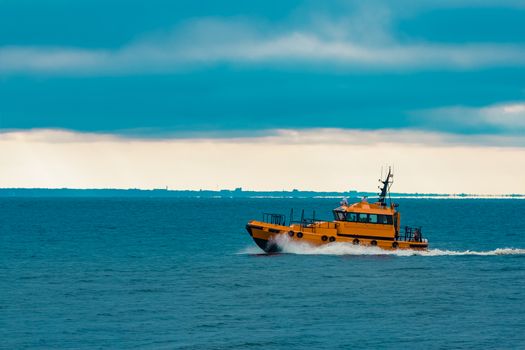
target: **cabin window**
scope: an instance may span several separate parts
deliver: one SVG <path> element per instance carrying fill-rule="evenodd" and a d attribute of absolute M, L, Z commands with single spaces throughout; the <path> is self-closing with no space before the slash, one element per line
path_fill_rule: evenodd
<path fill-rule="evenodd" d="M 345 212 L 341 211 L 333 211 L 335 220 L 340 221 L 344 221 L 345 219 Z"/>
<path fill-rule="evenodd" d="M 386 224 L 391 225 L 393 223 L 392 216 L 390 215 L 377 215 L 377 223 L 382 224 Z"/>
<path fill-rule="evenodd" d="M 346 220 L 347 221 L 352 222 L 356 222 L 357 220 L 357 214 L 355 213 L 347 213 Z"/>
<path fill-rule="evenodd" d="M 368 214 L 363 213 L 359 213 L 358 216 L 358 222 L 364 223 L 368 223 L 369 222 L 368 215 Z"/>
<path fill-rule="evenodd" d="M 354 213 L 348 212 L 350 213 L 346 213 L 346 221 L 351 222 L 367 223 L 378 224 L 392 225 L 393 221 L 393 217 L 390 215 L 376 214 L 358 213 Z M 343 220 L 345 219 L 337 219 L 336 216 L 336 220 Z"/>

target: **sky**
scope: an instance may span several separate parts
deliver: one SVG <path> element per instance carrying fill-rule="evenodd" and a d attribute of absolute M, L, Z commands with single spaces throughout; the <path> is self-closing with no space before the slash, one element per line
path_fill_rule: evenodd
<path fill-rule="evenodd" d="M 186 1 L 0 0 L 0 187 L 149 188 L 196 189 L 242 188 L 257 190 L 375 190 L 382 165 L 395 165 L 395 192 L 477 193 L 482 194 L 525 193 L 525 0 L 361 1 Z"/>

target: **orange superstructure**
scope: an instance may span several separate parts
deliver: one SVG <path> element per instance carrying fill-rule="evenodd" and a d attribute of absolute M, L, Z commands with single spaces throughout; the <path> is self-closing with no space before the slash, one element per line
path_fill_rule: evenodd
<path fill-rule="evenodd" d="M 291 215 L 287 226 L 285 216 L 281 214 L 272 214 L 264 213 L 262 221 L 252 220 L 247 224 L 246 229 L 259 247 L 267 252 L 275 252 L 281 250 L 276 239 L 279 235 L 288 235 L 290 239 L 309 243 L 313 245 L 328 244 L 334 242 L 345 242 L 358 245 L 376 246 L 385 249 L 428 249 L 428 241 L 422 237 L 421 228 L 405 227 L 402 233 L 400 229 L 400 214 L 397 210 L 397 205 L 391 203 L 387 205 L 386 200 L 392 181 L 393 176 L 389 168 L 386 178 L 383 182 L 377 203 L 369 203 L 366 198 L 354 204 L 348 204 L 345 199 L 339 208 L 333 209 L 334 221 L 326 221 L 304 218 L 304 210 L 299 221 L 294 221 Z"/>

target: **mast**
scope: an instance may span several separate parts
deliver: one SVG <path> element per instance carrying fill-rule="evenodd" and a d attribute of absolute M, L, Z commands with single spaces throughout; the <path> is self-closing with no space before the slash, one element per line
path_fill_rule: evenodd
<path fill-rule="evenodd" d="M 389 167 L 387 176 L 386 177 L 384 181 L 381 179 L 379 180 L 383 185 L 378 188 L 381 190 L 379 197 L 378 203 L 379 203 L 383 206 L 387 205 L 386 204 L 386 197 L 388 194 L 390 187 L 393 182 L 392 177 L 393 179 L 393 173 L 392 175 L 391 167 Z"/>

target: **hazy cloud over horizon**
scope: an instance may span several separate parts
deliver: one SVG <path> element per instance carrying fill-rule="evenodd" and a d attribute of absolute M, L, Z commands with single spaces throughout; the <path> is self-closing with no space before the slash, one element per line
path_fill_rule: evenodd
<path fill-rule="evenodd" d="M 394 164 L 396 171 L 395 192 L 501 194 L 525 193 L 525 183 L 523 179 L 523 162 L 518 161 L 525 158 L 525 147 L 520 147 L 472 144 L 460 139 L 449 139 L 447 135 L 433 134 L 410 131 L 375 131 L 317 130 L 312 131 L 280 130 L 269 136 L 248 138 L 202 139 L 142 139 L 52 130 L 36 130 L 0 133 L 0 165 L 3 170 L 0 176 L 2 187 L 69 188 L 137 188 L 208 189 L 241 187 L 254 190 L 290 190 L 294 188 L 323 191 L 345 191 L 351 189 L 374 191 L 380 166 L 384 164 Z"/>

